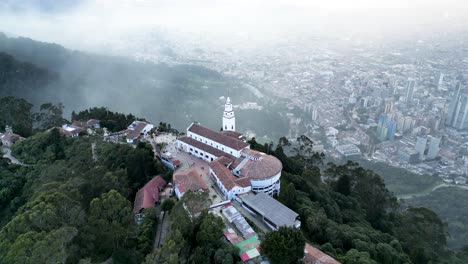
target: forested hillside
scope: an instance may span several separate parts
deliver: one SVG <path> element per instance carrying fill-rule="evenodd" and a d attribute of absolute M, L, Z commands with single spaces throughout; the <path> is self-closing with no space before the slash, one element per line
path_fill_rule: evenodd
<path fill-rule="evenodd" d="M 154 239 L 155 217 L 150 214 L 144 225 L 136 226 L 133 217 L 132 204 L 136 190 L 144 185 L 152 176 L 162 172 L 162 165 L 154 160 L 152 150 L 142 144 L 134 148 L 127 145 L 105 143 L 97 138 L 88 138 L 72 139 L 61 136 L 57 129 L 39 133 L 14 146 L 14 154 L 20 159 L 28 163 L 27 167 L 10 166 L 3 160 L 0 165 L 0 221 L 1 225 L 0 238 L 0 263 L 78 263 L 81 259 L 84 263 L 101 262 L 111 257 L 117 263 L 140 263 L 150 251 Z M 96 160 L 92 158 L 91 143 L 96 144 Z"/>
<path fill-rule="evenodd" d="M 269 104 L 268 99 L 255 97 L 253 93 L 235 81 L 207 68 L 191 65 L 173 65 L 137 62 L 126 58 L 103 56 L 68 50 L 58 45 L 39 42 L 26 38 L 10 38 L 0 32 L 0 51 L 13 56 L 15 60 L 13 64 L 31 68 L 33 73 L 16 76 L 11 74 L 3 78 L 9 86 L 0 84 L 0 93 L 24 97 L 35 105 L 39 105 L 44 102 L 63 103 L 66 107 L 64 111 L 68 118 L 73 110 L 77 111 L 96 106 L 104 106 L 114 111 L 129 112 L 157 123 L 162 121 L 171 123 L 176 129 L 183 130 L 194 120 L 218 130 L 223 101 L 218 98 L 229 93 L 235 103 L 241 103 L 249 101 L 257 101 L 262 105 Z M 263 111 L 237 110 L 238 115 L 246 114 L 253 117 L 238 128 L 244 131 L 257 127 L 257 133 L 264 134 L 270 131 L 272 137 L 279 137 L 287 133 L 287 121 L 274 109 L 267 108 Z M 18 90 L 13 90 L 11 84 L 18 85 L 17 79 L 29 84 Z M 12 68 L 13 73 L 20 66 Z"/>
<path fill-rule="evenodd" d="M 283 162 L 282 190 L 278 199 L 300 214 L 302 230 L 306 239 L 312 243 L 319 245 L 322 250 L 346 264 L 353 263 L 467 263 L 467 251 L 457 254 L 447 249 L 447 227 L 433 211 L 425 208 L 413 208 L 401 205 L 387 189 L 382 178 L 371 170 L 364 169 L 357 163 L 350 161 L 342 165 L 332 163 L 324 164 L 324 156 L 311 152 L 312 142 L 306 137 L 299 137 L 298 141 L 299 147 L 296 155 L 288 158 L 283 151 L 283 147 L 289 147 L 289 142 L 284 138 L 280 139 L 278 146 L 274 149 L 269 145 L 261 145 L 251 140 L 251 147 L 274 155 Z"/>
<path fill-rule="evenodd" d="M 219 239 L 222 235 L 222 227 L 219 219 L 204 213 L 209 197 L 191 196 L 176 204 L 171 213 L 172 225 L 168 240 L 161 249 L 151 252 L 157 217 L 150 212 L 143 225 L 135 225 L 131 206 L 137 190 L 156 174 L 165 173 L 160 163 L 154 160 L 151 147 L 139 143 L 134 149 L 128 145 L 105 143 L 98 136 L 74 139 L 62 137 L 56 128 L 44 132 L 40 132 L 13 146 L 13 154 L 28 165 L 24 167 L 10 165 L 4 159 L 0 163 L 0 242 L 0 263 L 98 263 L 112 258 L 115 263 L 151 263 L 161 259 L 168 263 L 223 263 L 227 259 L 237 261 L 237 250 Z M 257 144 L 254 139 L 250 141 L 253 148 L 275 155 L 283 162 L 282 192 L 277 199 L 300 214 L 302 224 L 301 229 L 306 240 L 345 264 L 362 263 L 466 263 L 467 257 L 464 251 L 457 255 L 447 248 L 447 227 L 433 211 L 423 208 L 408 208 L 399 204 L 394 196 L 387 190 L 381 177 L 372 171 L 364 169 L 352 161 L 342 165 L 324 164 L 324 155 L 311 152 L 312 142 L 306 137 L 299 137 L 296 156 L 287 158 L 282 148 L 290 143 L 283 137 L 276 146 Z M 182 207 L 182 202 L 186 204 L 187 211 Z M 91 147 L 95 144 L 94 155 Z"/>
<path fill-rule="evenodd" d="M 465 205 L 468 200 L 468 190 L 455 187 L 448 187 L 446 188 L 440 188 L 427 195 L 406 200 L 406 203 L 412 206 L 423 206 L 429 208 L 438 214 L 441 219 L 448 223 L 448 229 L 450 233 L 450 237 L 448 239 L 448 244 L 450 247 L 458 250 L 467 245 L 468 229 L 468 206 Z"/>
<path fill-rule="evenodd" d="M 13 56 L 0 51 L 0 96 L 4 96 L 8 95 L 25 97 L 32 101 L 42 98 L 41 93 L 52 83 L 56 82 L 59 76 L 53 72 L 38 67 L 30 63 L 17 61 Z"/>

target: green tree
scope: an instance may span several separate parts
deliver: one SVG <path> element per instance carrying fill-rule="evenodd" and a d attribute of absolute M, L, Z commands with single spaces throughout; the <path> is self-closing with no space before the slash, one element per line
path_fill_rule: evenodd
<path fill-rule="evenodd" d="M 9 96 L 10 97 L 0 97 L 0 130 L 3 130 L 7 125 L 12 126 L 13 132 L 20 135 L 24 137 L 28 137 L 32 134 L 33 124 L 33 116 L 32 111 L 33 105 L 25 100 Z"/>
<path fill-rule="evenodd" d="M 295 207 L 296 199 L 297 195 L 295 187 L 293 183 L 289 183 L 286 189 L 280 193 L 280 198 L 287 207 L 294 209 Z"/>
<path fill-rule="evenodd" d="M 68 122 L 68 121 L 63 118 L 63 111 L 64 107 L 62 103 L 55 105 L 51 103 L 45 103 L 40 106 L 40 112 L 34 114 L 35 127 L 41 130 L 48 129 L 52 127 L 59 127 Z"/>
<path fill-rule="evenodd" d="M 345 175 L 340 176 L 336 184 L 336 191 L 342 194 L 347 196 L 350 195 L 351 191 L 351 185 L 349 176 L 345 174 Z"/>
<path fill-rule="evenodd" d="M 94 246 L 98 248 L 98 252 L 105 258 L 117 252 L 117 250 L 125 245 L 127 240 L 132 233 L 132 227 L 131 229 L 133 218 L 130 202 L 114 190 L 108 192 L 103 194 L 98 198 L 92 199 L 90 206 L 90 211 L 88 221 L 89 223 L 90 233 L 95 234 L 93 240 Z"/>
<path fill-rule="evenodd" d="M 169 198 L 163 201 L 161 205 L 161 209 L 164 211 L 171 211 L 171 210 L 175 204 L 174 200 L 173 200 Z"/>
<path fill-rule="evenodd" d="M 267 233 L 262 243 L 261 248 L 262 254 L 268 257 L 270 263 L 275 264 L 294 264 L 299 262 L 299 260 L 303 258 L 304 254 L 304 250 L 305 240 L 300 229 L 297 229 L 289 227 L 280 227 L 278 231 L 274 231 Z"/>
<path fill-rule="evenodd" d="M 365 252 L 360 252 L 355 249 L 352 249 L 348 251 L 342 261 L 343 264 L 377 264 L 377 262 L 371 259 L 369 253 Z"/>

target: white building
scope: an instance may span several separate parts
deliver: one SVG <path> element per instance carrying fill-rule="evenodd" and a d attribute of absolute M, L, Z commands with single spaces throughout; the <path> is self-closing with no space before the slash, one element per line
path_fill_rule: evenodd
<path fill-rule="evenodd" d="M 127 134 L 126 139 L 127 137 L 127 143 L 131 144 L 135 142 L 141 136 L 148 133 L 152 128 L 153 130 L 154 126 L 155 125 L 141 121 L 134 121 L 133 123 L 129 125 L 126 132 Z"/>
<path fill-rule="evenodd" d="M 235 127 L 235 117 L 229 97 L 226 101 L 225 110 L 223 116 L 223 128 L 228 127 L 221 132 L 216 132 L 197 123 L 193 123 L 188 127 L 186 136 L 179 137 L 177 141 L 177 148 L 206 161 L 210 163 L 210 176 L 224 195 L 227 200 L 233 199 L 237 195 L 251 191 L 266 193 L 270 195 L 279 194 L 280 188 L 279 180 L 281 175 L 282 165 L 278 159 L 270 155 L 256 151 L 250 149 L 250 145 L 243 140 L 242 134 L 230 129 Z M 231 116 L 234 118 L 226 118 L 226 116 Z"/>

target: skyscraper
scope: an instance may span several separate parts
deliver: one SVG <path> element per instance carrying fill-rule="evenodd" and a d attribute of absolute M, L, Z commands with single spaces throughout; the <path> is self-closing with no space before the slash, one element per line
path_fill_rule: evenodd
<path fill-rule="evenodd" d="M 317 121 L 318 119 L 318 111 L 316 107 L 314 106 L 313 106 L 311 111 L 312 115 L 312 119 L 313 121 Z"/>
<path fill-rule="evenodd" d="M 443 74 L 445 73 L 441 73 L 439 77 L 438 85 L 438 89 L 441 89 L 443 85 L 443 80 L 445 75 Z"/>
<path fill-rule="evenodd" d="M 384 113 L 385 112 L 387 114 L 393 111 L 394 104 L 392 103 L 394 102 L 387 102 L 385 105 Z"/>
<path fill-rule="evenodd" d="M 457 87 L 454 95 L 449 106 L 449 110 L 448 115 L 446 121 L 446 125 L 453 127 L 460 130 L 467 129 L 468 127 L 468 95 L 463 91 L 460 82 Z"/>
<path fill-rule="evenodd" d="M 406 88 L 406 97 L 405 95 L 406 101 L 407 103 L 411 103 L 413 100 L 414 93 L 415 89 L 416 82 L 415 80 L 410 78 L 408 81 Z"/>
<path fill-rule="evenodd" d="M 441 138 L 432 137 L 432 135 L 429 139 L 428 149 L 427 158 L 430 159 L 435 159 L 437 156 L 440 149 L 439 147 L 441 139 Z"/>
<path fill-rule="evenodd" d="M 397 125 L 396 122 L 392 121 L 388 122 L 388 130 L 387 135 L 389 140 L 394 140 L 395 138 L 395 134 L 397 129 Z"/>
<path fill-rule="evenodd" d="M 417 142 L 416 140 L 415 148 L 419 155 L 419 160 L 423 160 L 424 158 L 424 154 L 426 147 L 427 142 L 427 138 L 423 137 L 417 137 Z"/>
<path fill-rule="evenodd" d="M 382 114 L 379 119 L 379 120 L 377 128 L 377 135 L 380 141 L 384 141 L 388 139 L 393 140 L 397 129 L 397 126 L 396 122 L 392 121 L 391 120 L 386 114 Z"/>

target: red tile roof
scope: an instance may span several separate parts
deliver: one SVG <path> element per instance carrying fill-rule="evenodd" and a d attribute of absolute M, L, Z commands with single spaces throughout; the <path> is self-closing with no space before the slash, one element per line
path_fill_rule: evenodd
<path fill-rule="evenodd" d="M 193 123 L 188 129 L 188 131 L 207 138 L 214 141 L 231 148 L 235 150 L 241 150 L 249 146 L 249 144 L 240 140 L 234 138 L 230 136 L 225 135 L 219 132 L 216 132 L 208 128 L 202 126 L 196 123 Z"/>
<path fill-rule="evenodd" d="M 154 206 L 156 202 L 160 200 L 159 194 L 159 190 L 166 186 L 166 181 L 160 176 L 156 176 L 151 180 L 142 188 L 138 191 L 135 198 L 134 207 L 134 212 L 137 213 L 144 208 L 149 208 Z"/>
<path fill-rule="evenodd" d="M 222 134 L 226 136 L 228 136 L 234 138 L 238 140 L 243 137 L 243 134 L 235 131 L 226 131 L 224 130 L 220 132 Z"/>
<path fill-rule="evenodd" d="M 339 264 L 341 263 L 337 261 L 328 255 L 309 244 L 307 243 L 306 242 L 304 252 L 305 250 L 304 259 L 304 263 L 309 264 Z"/>
<path fill-rule="evenodd" d="M 240 169 L 240 177 L 246 177 L 252 179 L 266 179 L 272 177 L 276 175 L 282 171 L 282 163 L 275 157 L 271 155 L 267 155 L 267 154 L 256 151 L 258 156 L 258 160 L 253 160 L 249 159 Z M 245 158 L 241 156 L 241 157 L 237 159 L 231 167 L 235 168 L 242 163 Z"/>
<path fill-rule="evenodd" d="M 186 191 L 190 191 L 209 190 L 208 187 L 201 177 L 200 178 L 201 173 L 200 173 L 194 168 L 192 168 L 187 170 L 181 171 L 174 173 L 173 178 L 174 185 L 178 188 L 181 193 L 185 193 Z"/>
<path fill-rule="evenodd" d="M 243 177 L 245 178 L 238 178 L 234 176 L 231 172 L 223 163 L 223 157 L 217 159 L 210 163 L 210 167 L 213 171 L 214 173 L 228 191 L 232 189 L 236 186 L 245 187 L 243 188 L 251 186 L 250 179 Z"/>
<path fill-rule="evenodd" d="M 223 156 L 233 161 L 233 160 L 237 159 L 235 157 L 231 155 L 226 153 L 223 151 L 210 146 L 194 139 L 189 137 L 183 136 L 184 137 L 179 137 L 178 140 L 192 146 L 209 153 L 217 157 L 219 157 Z"/>

